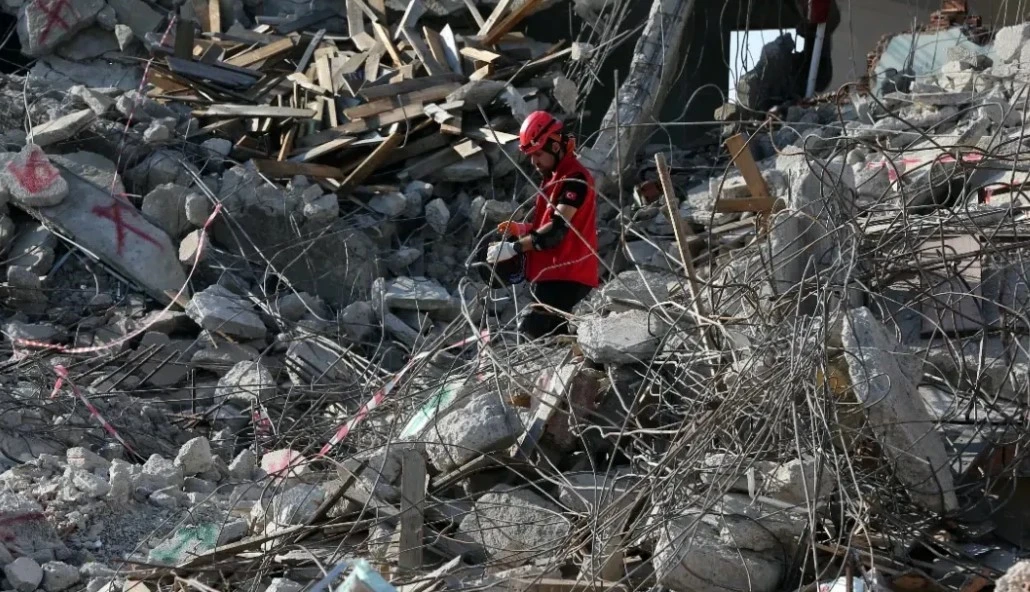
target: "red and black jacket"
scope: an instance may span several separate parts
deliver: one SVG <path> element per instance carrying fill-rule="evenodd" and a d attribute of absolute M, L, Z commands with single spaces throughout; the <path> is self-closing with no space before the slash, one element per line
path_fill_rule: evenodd
<path fill-rule="evenodd" d="M 550 222 L 556 207 L 561 204 L 567 204 L 577 208 L 572 220 L 568 221 L 568 232 L 557 247 L 539 251 L 534 250 L 526 253 L 526 279 L 531 282 L 554 281 L 572 281 L 596 288 L 599 283 L 599 263 L 597 258 L 596 201 L 593 177 L 570 151 L 558 164 L 550 178 L 545 180 L 537 196 L 531 224 L 532 229 L 538 229 Z"/>

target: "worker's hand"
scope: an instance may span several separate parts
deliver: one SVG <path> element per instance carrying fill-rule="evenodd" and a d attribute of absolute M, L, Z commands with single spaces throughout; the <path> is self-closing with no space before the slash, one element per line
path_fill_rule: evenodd
<path fill-rule="evenodd" d="M 486 262 L 490 264 L 495 264 L 512 258 L 517 255 L 514 245 L 509 241 L 490 243 L 486 257 Z"/>
<path fill-rule="evenodd" d="M 530 224 L 506 221 L 498 224 L 497 228 L 498 232 L 503 235 L 510 235 L 519 238 L 523 237 L 531 231 L 531 226 Z"/>

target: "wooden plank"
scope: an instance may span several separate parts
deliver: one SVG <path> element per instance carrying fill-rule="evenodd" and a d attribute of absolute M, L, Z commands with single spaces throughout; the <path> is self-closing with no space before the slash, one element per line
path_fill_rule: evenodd
<path fill-rule="evenodd" d="M 467 129 L 463 131 L 465 137 L 482 142 L 489 142 L 503 145 L 518 140 L 518 136 L 514 134 L 493 130 L 487 127 L 475 129 Z"/>
<path fill-rule="evenodd" d="M 753 197 L 767 196 L 770 194 L 767 185 L 752 156 L 745 140 L 741 134 L 737 134 L 728 138 L 724 143 L 729 152 L 734 163 L 740 171 L 750 192 Z"/>
<path fill-rule="evenodd" d="M 426 12 L 427 8 L 422 0 L 409 0 L 408 4 L 394 32 L 393 39 L 395 41 L 400 39 L 405 29 L 413 29 L 416 25 L 418 21 Z"/>
<path fill-rule="evenodd" d="M 491 29 L 484 39 L 483 44 L 488 46 L 493 45 L 516 26 L 543 2 L 543 0 L 527 0 L 526 2 L 495 27 Z"/>
<path fill-rule="evenodd" d="M 202 31 L 207 32 L 211 32 L 210 25 L 210 16 L 206 0 L 192 0 L 193 13 L 197 21 L 200 25 Z"/>
<path fill-rule="evenodd" d="M 298 132 L 299 125 L 295 124 L 290 126 L 289 130 L 284 134 L 282 144 L 277 159 L 280 161 L 284 161 L 292 150 L 295 139 Z"/>
<path fill-rule="evenodd" d="M 337 151 L 342 149 L 354 143 L 356 139 L 349 137 L 339 137 L 319 144 L 307 150 L 303 150 L 288 159 L 291 161 L 298 162 L 307 162 Z M 302 141 L 307 138 L 301 138 Z"/>
<path fill-rule="evenodd" d="M 494 72 L 494 67 L 490 64 L 486 64 L 478 69 L 469 76 L 469 81 L 474 81 L 483 80 L 489 78 Z"/>
<path fill-rule="evenodd" d="M 482 150 L 476 143 L 471 140 L 466 140 L 455 145 L 454 149 L 458 154 L 462 160 L 466 159 L 482 151 Z"/>
<path fill-rule="evenodd" d="M 721 198 L 715 202 L 714 211 L 716 213 L 766 212 L 770 212 L 782 200 L 778 198 L 766 197 L 753 197 L 749 198 Z"/>
<path fill-rule="evenodd" d="M 473 47 L 467 46 L 460 50 L 460 54 L 471 59 L 489 64 L 491 64 L 503 58 L 500 54 L 493 52 Z"/>
<path fill-rule="evenodd" d="M 400 534 L 398 566 L 402 573 L 420 569 L 423 563 L 423 532 L 427 474 L 425 461 L 421 454 L 413 448 L 407 448 L 402 451 Z"/>
<path fill-rule="evenodd" d="M 209 28 L 210 26 L 209 32 L 215 33 L 219 33 L 222 31 L 221 26 L 220 0 L 208 0 Z"/>
<path fill-rule="evenodd" d="M 342 136 L 356 135 L 421 116 L 425 116 L 422 112 L 424 106 L 420 103 L 414 103 L 375 116 L 354 121 L 302 138 L 300 142 L 301 146 L 308 147 Z"/>
<path fill-rule="evenodd" d="M 344 178 L 345 175 L 341 168 L 324 165 L 291 161 L 283 161 L 267 159 L 252 159 L 259 171 L 266 176 L 279 179 L 284 178 L 291 178 L 297 175 L 302 175 L 320 178 Z"/>
<path fill-rule="evenodd" d="M 393 62 L 395 66 L 399 68 L 403 66 L 404 62 L 397 48 L 393 43 L 386 28 L 381 24 L 377 22 L 372 24 L 373 29 L 376 38 L 383 46 Z"/>
<path fill-rule="evenodd" d="M 655 156 L 656 164 L 664 195 L 666 207 L 666 216 L 672 224 L 682 264 L 688 278 L 690 290 L 691 301 L 699 318 L 704 318 L 703 308 L 700 301 L 701 291 L 693 264 L 693 260 L 689 247 L 689 241 L 692 234 L 680 216 L 678 200 L 675 196 L 675 192 L 664 154 L 660 153 Z"/>
<path fill-rule="evenodd" d="M 315 66 L 317 74 L 317 79 L 318 85 L 330 94 L 335 94 L 335 87 L 333 83 L 330 61 L 330 57 L 323 55 L 316 60 Z"/>
<path fill-rule="evenodd" d="M 175 33 L 174 55 L 178 58 L 187 60 L 191 58 L 194 44 L 194 22 L 183 19 L 176 22 Z"/>
<path fill-rule="evenodd" d="M 371 38 L 368 34 L 364 22 L 365 16 L 360 3 L 355 0 L 345 0 L 347 24 L 349 36 L 359 51 L 366 51 L 370 48 L 369 44 L 373 42 Z M 369 45 L 365 47 L 361 46 Z"/>
<path fill-rule="evenodd" d="M 437 62 L 425 41 L 419 37 L 417 32 L 409 28 L 402 29 L 402 34 L 411 46 L 416 55 L 422 63 L 428 75 L 432 76 L 444 74 L 446 71 L 444 66 Z"/>
<path fill-rule="evenodd" d="M 447 83 L 462 82 L 463 76 L 449 73 L 444 75 L 424 77 L 388 84 L 382 84 L 364 87 L 358 91 L 358 95 L 369 101 L 385 97 L 389 97 L 409 93 Z"/>
<path fill-rule="evenodd" d="M 456 39 L 454 33 L 448 23 L 441 32 L 441 38 L 446 59 L 446 63 L 452 71 L 458 74 L 465 74 L 462 66 Z"/>
<path fill-rule="evenodd" d="M 338 108 L 335 96 L 327 96 L 322 97 L 323 107 L 323 112 L 328 114 L 328 122 L 331 127 L 337 127 L 339 124 Z"/>
<path fill-rule="evenodd" d="M 277 57 L 284 53 L 291 51 L 295 46 L 297 41 L 295 37 L 286 37 L 254 50 L 242 53 L 225 60 L 225 63 L 241 67 L 249 66 L 262 61 Z"/>
<path fill-rule="evenodd" d="M 478 27 L 482 27 L 486 22 L 484 18 L 480 12 L 475 4 L 474 0 L 463 0 L 472 17 Z"/>
<path fill-rule="evenodd" d="M 436 63 L 450 71 L 450 67 L 448 63 L 446 51 L 444 47 L 444 42 L 439 33 L 425 25 L 422 30 L 423 34 L 432 56 Z"/>
<path fill-rule="evenodd" d="M 193 114 L 197 116 L 236 117 L 298 118 L 311 118 L 316 114 L 314 109 L 306 109 L 265 105 L 218 104 L 219 105 L 211 105 L 206 109 L 194 110 Z"/>
<path fill-rule="evenodd" d="M 326 29 L 319 29 L 315 34 L 297 65 L 295 72 L 303 72 L 307 68 L 308 64 L 312 57 L 315 50 L 322 40 L 326 33 Z"/>
<path fill-rule="evenodd" d="M 339 196 L 348 194 L 376 171 L 382 165 L 384 161 L 403 139 L 403 133 L 396 132 L 391 134 L 376 148 L 361 163 L 344 181 L 338 191 Z"/>
<path fill-rule="evenodd" d="M 479 27 L 478 36 L 486 36 L 490 31 L 502 18 L 512 3 L 513 0 L 500 0 L 484 23 Z"/>
<path fill-rule="evenodd" d="M 443 84 L 397 96 L 383 98 L 364 104 L 349 108 L 344 110 L 344 116 L 351 120 L 363 118 L 375 115 L 410 104 L 419 103 L 429 103 L 445 99 L 450 93 L 461 86 L 456 83 L 445 83 Z"/>
<path fill-rule="evenodd" d="M 433 134 L 414 141 L 410 141 L 403 147 L 397 149 L 383 162 L 383 166 L 388 166 L 393 165 L 447 146 L 452 139 L 442 134 Z"/>

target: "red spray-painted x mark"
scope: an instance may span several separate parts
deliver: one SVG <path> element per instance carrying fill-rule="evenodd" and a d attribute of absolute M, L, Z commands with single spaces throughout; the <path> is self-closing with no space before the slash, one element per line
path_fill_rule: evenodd
<path fill-rule="evenodd" d="M 60 26 L 60 28 L 66 31 L 71 27 L 62 14 L 62 10 L 67 9 L 77 19 L 81 17 L 68 0 L 34 0 L 35 7 L 45 14 L 46 18 L 44 26 L 38 40 L 38 44 L 45 43 L 49 35 L 55 26 Z"/>
<path fill-rule="evenodd" d="M 116 251 L 120 256 L 123 250 L 126 235 L 126 231 L 132 232 L 142 239 L 154 245 L 163 251 L 163 247 L 159 242 L 142 230 L 123 220 L 122 215 L 123 211 L 129 211 L 133 216 L 137 215 L 136 210 L 129 205 L 124 204 L 120 199 L 114 198 L 112 204 L 106 207 L 94 206 L 91 211 L 97 216 L 109 219 L 114 223 L 116 231 Z"/>
<path fill-rule="evenodd" d="M 34 149 L 26 161 L 24 167 L 19 168 L 15 165 L 15 161 L 8 163 L 7 168 L 17 181 L 27 192 L 35 194 L 50 187 L 61 174 L 49 161 L 40 149 Z"/>

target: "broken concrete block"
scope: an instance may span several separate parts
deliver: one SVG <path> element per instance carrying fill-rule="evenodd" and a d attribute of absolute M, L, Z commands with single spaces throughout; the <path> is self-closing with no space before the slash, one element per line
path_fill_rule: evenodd
<path fill-rule="evenodd" d="M 688 591 L 709 589 L 713 582 L 728 590 L 748 590 L 752 592 L 772 592 L 777 589 L 784 570 L 783 562 L 762 553 L 721 543 L 719 529 L 701 520 L 701 513 L 691 513 L 683 517 L 663 518 L 655 525 L 658 535 L 653 562 L 656 580 L 659 585 L 674 590 Z"/>
<path fill-rule="evenodd" d="M 278 299 L 277 306 L 277 310 L 280 316 L 285 320 L 292 322 L 296 322 L 309 315 L 313 315 L 317 317 L 324 318 L 328 315 L 328 309 L 320 297 L 303 292 L 291 292 Z"/>
<path fill-rule="evenodd" d="M 383 297 L 385 305 L 391 309 L 426 311 L 438 310 L 451 307 L 451 296 L 447 289 L 434 280 L 423 277 L 400 277 L 393 280 L 386 281 L 383 287 Z"/>
<path fill-rule="evenodd" d="M 57 239 L 49 229 L 38 223 L 22 224 L 18 233 L 12 244 L 8 257 L 9 264 L 25 267 L 37 275 L 42 275 L 49 271 L 53 263 L 55 254 L 54 249 L 57 244 Z"/>
<path fill-rule="evenodd" d="M 61 592 L 71 587 L 80 581 L 80 577 L 78 568 L 59 561 L 51 561 L 42 565 L 43 577 L 42 583 L 43 589 L 47 592 Z"/>
<path fill-rule="evenodd" d="M 212 207 L 209 199 L 201 194 L 191 192 L 186 197 L 185 203 L 186 219 L 195 227 L 200 228 L 204 226 L 212 211 Z"/>
<path fill-rule="evenodd" d="M 238 454 L 229 465 L 229 475 L 232 479 L 240 481 L 249 480 L 253 472 L 257 465 L 257 456 L 251 449 L 245 449 Z"/>
<path fill-rule="evenodd" d="M 17 30 L 23 53 L 36 57 L 48 54 L 56 47 L 75 36 L 78 32 L 90 26 L 94 21 L 97 14 L 105 5 L 104 0 L 30 0 L 21 6 L 18 16 Z"/>
<path fill-rule="evenodd" d="M 480 455 L 505 448 L 513 444 L 523 428 L 514 409 L 504 403 L 497 392 L 489 392 L 472 398 L 447 412 L 424 435 L 427 441 L 426 451 L 432 465 L 443 473 L 462 465 Z"/>
<path fill-rule="evenodd" d="M 180 449 L 174 461 L 175 466 L 179 467 L 185 475 L 195 475 L 203 473 L 209 470 L 214 465 L 214 459 L 212 455 L 210 444 L 207 438 L 201 436 L 192 439 L 185 443 Z"/>
<path fill-rule="evenodd" d="M 299 592 L 303 589 L 302 585 L 286 578 L 273 578 L 270 584 L 266 587 L 265 592 Z"/>
<path fill-rule="evenodd" d="M 8 581 L 14 588 L 18 592 L 34 592 L 43 580 L 43 571 L 39 564 L 31 558 L 22 556 L 4 567 L 4 573 Z"/>
<path fill-rule="evenodd" d="M 606 317 L 589 317 L 581 321 L 577 328 L 578 342 L 585 355 L 594 362 L 605 364 L 613 363 L 617 364 L 646 362 L 656 353 L 666 330 L 665 324 L 655 316 L 639 310 L 634 310 L 622 313 L 616 313 Z"/>
<path fill-rule="evenodd" d="M 407 206 L 407 202 L 403 193 L 397 192 L 391 192 L 374 195 L 368 202 L 368 207 L 374 211 L 391 218 L 395 218 L 401 216 L 404 212 Z"/>
<path fill-rule="evenodd" d="M 602 287 L 601 294 L 608 310 L 623 312 L 627 306 L 649 308 L 668 299 L 671 287 L 679 284 L 678 278 L 673 274 L 636 269 L 632 269 L 621 273 Z"/>
<path fill-rule="evenodd" d="M 275 395 L 276 384 L 269 370 L 259 362 L 243 361 L 234 365 L 219 381 L 215 393 L 216 401 L 233 400 L 239 400 L 247 404 L 265 401 Z"/>
<path fill-rule="evenodd" d="M 1030 23 L 1023 23 L 1017 25 L 1004 27 L 996 31 L 993 46 L 995 56 L 1003 63 L 1008 63 L 1018 58 L 1024 45 L 1030 37 Z"/>
<path fill-rule="evenodd" d="M 52 165 L 47 156 L 38 145 L 28 144 L 12 159 L 5 162 L 0 170 L 0 183 L 13 200 L 22 205 L 32 207 L 44 207 L 58 205 L 68 195 L 69 185 L 58 169 Z"/>
<path fill-rule="evenodd" d="M 184 479 L 183 471 L 170 460 L 165 459 L 158 454 L 154 454 L 149 457 L 137 478 L 137 486 L 151 492 L 170 487 L 182 488 Z"/>
<path fill-rule="evenodd" d="M 108 460 L 85 448 L 79 447 L 68 448 L 66 455 L 66 461 L 69 466 L 83 471 L 92 472 L 98 469 L 107 470 L 111 464 Z"/>
<path fill-rule="evenodd" d="M 110 110 L 114 103 L 112 99 L 85 86 L 81 85 L 75 85 L 69 89 L 68 94 L 78 99 L 78 103 L 84 105 L 93 111 L 96 115 L 100 116 L 104 115 Z"/>
<path fill-rule="evenodd" d="M 956 510 L 958 505 L 948 456 L 941 437 L 917 392 L 918 368 L 914 369 L 901 357 L 901 347 L 868 309 L 863 307 L 852 310 L 843 324 L 842 339 L 847 356 L 852 389 L 867 414 L 869 426 L 882 444 L 883 452 L 894 464 L 896 477 L 904 484 L 913 501 L 935 512 L 944 513 Z"/>
<path fill-rule="evenodd" d="M 438 235 L 442 235 L 446 232 L 450 217 L 450 212 L 445 202 L 440 198 L 436 198 L 425 205 L 425 215 L 426 221 L 430 228 Z"/>
<path fill-rule="evenodd" d="M 518 565 L 534 557 L 547 553 L 553 553 L 562 546 L 571 529 L 571 524 L 561 516 L 559 507 L 532 491 L 516 489 L 506 485 L 498 485 L 476 500 L 473 511 L 464 518 L 458 532 L 482 545 L 490 559 L 500 565 Z"/>
<path fill-rule="evenodd" d="M 45 147 L 71 139 L 84 129 L 97 118 L 97 114 L 91 109 L 84 109 L 63 116 L 32 128 L 28 141 L 41 147 Z"/>
<path fill-rule="evenodd" d="M 1004 575 L 995 582 L 995 592 L 1022 592 L 1030 588 L 1030 560 L 1024 560 L 1016 563 L 1007 569 Z"/>
<path fill-rule="evenodd" d="M 263 321 L 252 309 L 251 305 L 220 285 L 213 285 L 194 295 L 187 307 L 186 314 L 204 329 L 246 339 L 257 339 L 264 338 L 267 332 Z"/>
<path fill-rule="evenodd" d="M 65 473 L 65 479 L 78 490 L 90 498 L 101 498 L 107 495 L 110 491 L 110 486 L 108 482 L 92 473 L 68 467 Z"/>
<path fill-rule="evenodd" d="M 181 237 L 190 230 L 190 223 L 186 215 L 186 200 L 191 191 L 183 186 L 169 183 L 158 186 L 151 191 L 144 197 L 141 209 L 144 216 L 174 239 Z"/>

